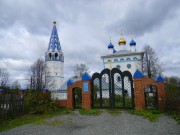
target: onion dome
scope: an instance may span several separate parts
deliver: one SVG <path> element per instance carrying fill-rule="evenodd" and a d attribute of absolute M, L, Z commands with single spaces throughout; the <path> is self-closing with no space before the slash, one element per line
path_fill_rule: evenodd
<path fill-rule="evenodd" d="M 114 48 L 114 45 L 110 42 L 108 46 L 108 49 L 110 49 Z"/>
<path fill-rule="evenodd" d="M 132 39 L 130 43 L 128 44 L 131 46 L 136 46 L 136 42 Z"/>
<path fill-rule="evenodd" d="M 119 41 L 118 42 L 119 45 L 126 45 L 126 40 L 124 39 L 122 34 L 121 33 L 121 37 Z"/>

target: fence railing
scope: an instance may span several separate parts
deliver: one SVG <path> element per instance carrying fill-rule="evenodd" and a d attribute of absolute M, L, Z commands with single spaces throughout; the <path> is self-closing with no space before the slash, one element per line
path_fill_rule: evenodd
<path fill-rule="evenodd" d="M 22 97 L 20 95 L 10 94 L 1 94 L 0 97 L 0 119 L 5 119 L 11 117 L 20 115 L 24 113 L 24 109 L 23 104 L 24 103 Z"/>

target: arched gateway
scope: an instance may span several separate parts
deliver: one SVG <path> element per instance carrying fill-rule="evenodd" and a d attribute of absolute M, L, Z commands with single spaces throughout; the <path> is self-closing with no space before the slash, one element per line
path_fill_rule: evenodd
<path fill-rule="evenodd" d="M 113 70 L 105 69 L 101 71 L 103 72 L 99 73 L 93 73 L 92 78 L 86 73 L 83 75 L 82 80 L 74 82 L 71 80 L 68 81 L 67 98 L 66 105 L 64 105 L 68 108 L 72 108 L 72 109 L 76 108 L 76 102 L 75 98 L 76 96 L 74 90 L 75 88 L 79 88 L 82 90 L 78 92 L 82 97 L 81 96 L 82 102 L 82 108 L 84 109 L 99 108 L 113 108 L 134 109 L 138 110 L 145 109 L 157 109 L 162 111 L 164 110 L 165 100 L 165 94 L 163 78 L 160 75 L 155 82 L 152 78 L 144 78 L 141 72 L 138 69 L 136 72 L 133 76 L 134 79 L 132 79 L 132 74 L 128 71 L 121 72 L 119 69 L 115 68 L 111 69 Z"/>
<path fill-rule="evenodd" d="M 128 71 L 120 72 L 122 71 L 117 68 L 113 68 L 112 70 L 108 69 L 104 69 L 101 73 L 94 73 L 92 76 L 92 81 L 91 79 L 92 85 L 92 107 L 95 108 L 134 108 L 134 93 L 132 76 L 130 72 Z"/>

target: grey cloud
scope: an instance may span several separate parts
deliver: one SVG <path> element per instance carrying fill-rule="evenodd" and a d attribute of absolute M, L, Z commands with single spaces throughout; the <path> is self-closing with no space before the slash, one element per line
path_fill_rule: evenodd
<path fill-rule="evenodd" d="M 159 27 L 169 19 L 176 17 L 175 11 L 179 8 L 180 4 L 180 1 L 178 0 L 173 0 L 175 1 L 169 0 L 158 1 L 156 0 L 146 1 L 142 0 L 138 0 L 138 1 L 129 2 L 126 11 L 121 11 L 125 13 L 124 14 L 123 18 L 120 18 L 117 22 L 113 23 L 109 26 L 108 31 L 117 33 L 118 35 L 121 31 L 121 27 L 123 30 L 124 28 L 125 34 L 130 35 L 142 36 L 144 33 L 149 32 Z"/>
<path fill-rule="evenodd" d="M 20 79 L 23 80 L 23 76 L 32 62 L 39 58 L 44 58 L 45 51 L 47 50 L 49 40 L 52 28 L 52 21 L 57 20 L 57 27 L 60 40 L 65 57 L 65 78 L 72 76 L 74 67 L 77 64 L 81 62 L 87 64 L 89 67 L 91 72 L 99 71 L 103 68 L 102 61 L 100 57 L 108 53 L 107 46 L 109 42 L 109 36 L 112 36 L 112 41 L 118 51 L 117 43 L 121 29 L 122 28 L 125 34 L 129 35 L 133 34 L 136 38 L 137 44 L 137 50 L 140 51 L 144 44 L 149 43 L 155 50 L 162 61 L 167 64 L 164 68 L 166 73 L 173 73 L 173 71 L 178 72 L 179 64 L 179 59 L 175 60 L 175 67 L 170 67 L 168 62 L 179 57 L 179 30 L 179 21 L 175 18 L 179 18 L 178 8 L 180 4 L 180 0 L 168 0 L 158 1 L 152 0 L 148 1 L 140 0 L 133 1 L 129 0 L 125 1 L 110 0 L 99 1 L 95 0 L 91 1 L 87 0 L 74 0 L 70 1 L 60 0 L 28 0 L 24 1 L 20 0 L 0 0 L 0 7 L 0 66 L 4 65 L 11 72 L 13 77 L 15 76 Z M 125 36 L 127 43 L 130 41 L 130 37 Z M 17 61 L 29 61 L 22 64 L 19 62 L 17 65 Z M 11 58 L 11 62 L 7 61 Z M 168 57 L 167 54 L 171 54 Z M 22 74 L 18 76 L 21 72 Z"/>

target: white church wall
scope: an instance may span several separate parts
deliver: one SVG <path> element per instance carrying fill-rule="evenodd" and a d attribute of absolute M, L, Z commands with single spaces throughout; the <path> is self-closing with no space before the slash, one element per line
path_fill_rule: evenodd
<path fill-rule="evenodd" d="M 133 75 L 138 68 L 141 72 L 142 70 L 142 62 L 141 62 L 142 60 L 141 55 L 140 55 L 136 54 L 138 55 L 122 56 L 110 58 L 104 58 L 104 67 L 107 68 L 117 68 L 117 66 L 120 66 L 120 70 L 123 71 L 129 70 L 128 71 Z"/>

